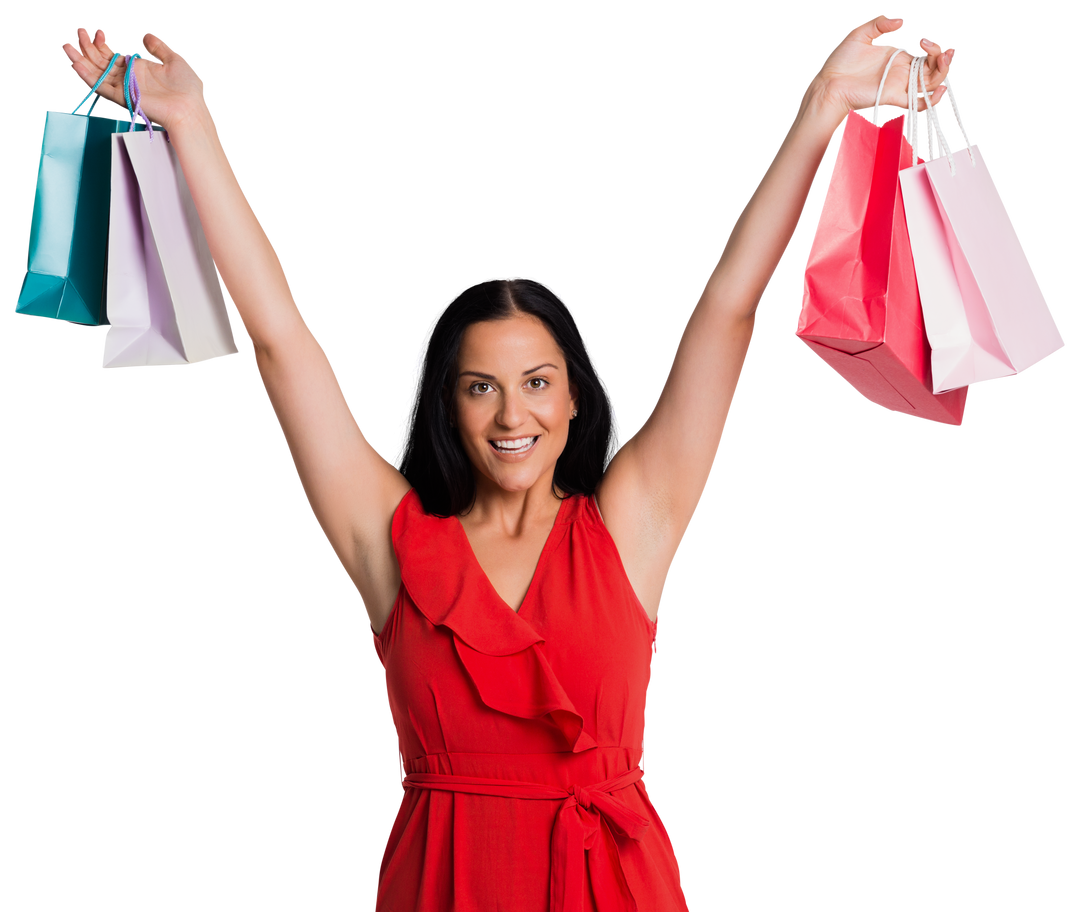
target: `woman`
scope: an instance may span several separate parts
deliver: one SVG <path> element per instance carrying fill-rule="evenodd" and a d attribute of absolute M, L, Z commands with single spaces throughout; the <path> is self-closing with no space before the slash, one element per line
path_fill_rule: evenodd
<path fill-rule="evenodd" d="M 638 768 L 651 643 L 665 575 L 705 484 L 751 335 L 756 305 L 792 233 L 828 140 L 850 109 L 872 106 L 891 49 L 871 42 L 902 23 L 881 17 L 856 29 L 837 47 L 809 87 L 784 143 L 736 226 L 685 331 L 665 388 L 647 424 L 607 463 L 611 424 L 607 402 L 570 316 L 549 291 L 530 281 L 486 283 L 468 290 L 448 308 L 433 332 L 404 461 L 400 472 L 372 450 L 352 419 L 326 358 L 300 317 L 276 257 L 231 172 L 193 70 L 160 40 L 147 35 L 146 48 L 163 62 L 134 64 L 144 111 L 170 132 L 214 257 L 255 346 L 257 361 L 313 509 L 367 606 L 407 769 L 405 796 L 382 863 L 378 907 L 385 910 L 686 909 L 671 845 L 645 791 Z M 112 56 L 103 36 L 79 32 L 79 48 L 65 47 L 78 75 L 93 85 Z M 940 99 L 953 52 L 924 41 L 932 104 Z M 887 75 L 882 102 L 905 107 L 909 55 L 899 54 Z M 121 104 L 123 69 L 111 73 L 98 92 Z"/>

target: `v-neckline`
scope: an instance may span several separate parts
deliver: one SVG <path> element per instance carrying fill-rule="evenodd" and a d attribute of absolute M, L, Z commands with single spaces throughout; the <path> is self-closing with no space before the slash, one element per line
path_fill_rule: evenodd
<path fill-rule="evenodd" d="M 514 614 L 520 616 L 525 607 L 529 604 L 534 588 L 554 539 L 556 530 L 559 528 L 566 505 L 573 495 L 568 495 L 561 500 L 555 519 L 546 537 L 521 604 L 516 610 L 501 596 L 477 557 L 466 531 L 458 516 L 453 516 L 466 548 L 478 573 L 497 602 Z"/>

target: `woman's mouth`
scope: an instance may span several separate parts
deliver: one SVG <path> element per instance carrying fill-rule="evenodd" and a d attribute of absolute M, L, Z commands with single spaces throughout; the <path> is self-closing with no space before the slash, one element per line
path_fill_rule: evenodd
<path fill-rule="evenodd" d="M 489 440 L 489 444 L 498 452 L 502 454 L 513 455 L 518 455 L 529 451 L 539 439 L 538 435 L 533 436 L 510 439 Z"/>

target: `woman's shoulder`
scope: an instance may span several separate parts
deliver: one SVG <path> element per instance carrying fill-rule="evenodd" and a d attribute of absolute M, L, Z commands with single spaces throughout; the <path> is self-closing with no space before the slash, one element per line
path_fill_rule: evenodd
<path fill-rule="evenodd" d="M 602 522 L 594 495 L 581 493 L 565 495 L 563 505 L 560 511 L 560 522 L 567 523 L 581 523 L 594 524 L 598 522 Z"/>
<path fill-rule="evenodd" d="M 393 513 L 391 529 L 392 538 L 396 544 L 401 537 L 421 529 L 433 530 L 455 518 L 450 516 L 443 516 L 427 512 L 417 488 L 412 487 L 404 495 Z"/>

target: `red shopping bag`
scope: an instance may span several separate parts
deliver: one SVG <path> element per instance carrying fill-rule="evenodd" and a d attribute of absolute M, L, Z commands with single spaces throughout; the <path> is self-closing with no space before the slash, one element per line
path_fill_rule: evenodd
<path fill-rule="evenodd" d="M 926 336 L 898 179 L 900 170 L 912 166 L 912 148 L 903 135 L 903 116 L 877 127 L 852 110 L 848 115 L 843 138 L 805 273 L 804 296 L 797 335 L 867 398 L 887 408 L 957 426 L 961 422 L 968 388 L 964 387 L 936 395 L 932 391 L 930 348 Z"/>

